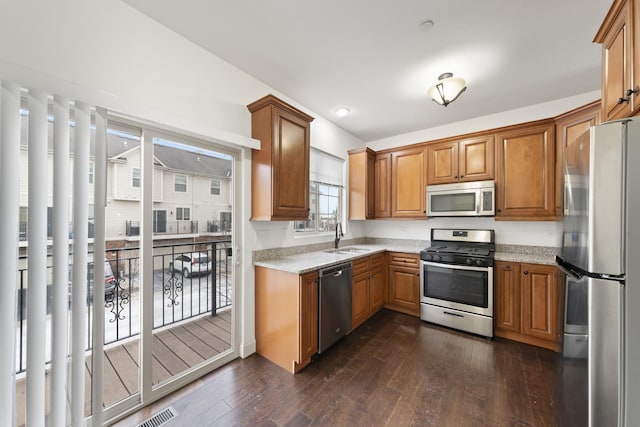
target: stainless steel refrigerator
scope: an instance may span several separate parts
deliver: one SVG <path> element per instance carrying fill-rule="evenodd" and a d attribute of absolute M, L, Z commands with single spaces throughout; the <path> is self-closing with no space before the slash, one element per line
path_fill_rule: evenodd
<path fill-rule="evenodd" d="M 640 118 L 605 123 L 591 128 L 589 142 L 571 147 L 571 151 L 565 154 L 565 208 L 562 256 L 555 257 L 558 264 L 565 272 L 576 278 L 586 278 L 588 285 L 588 345 L 589 425 L 593 427 L 608 426 L 640 426 L 640 164 Z"/>

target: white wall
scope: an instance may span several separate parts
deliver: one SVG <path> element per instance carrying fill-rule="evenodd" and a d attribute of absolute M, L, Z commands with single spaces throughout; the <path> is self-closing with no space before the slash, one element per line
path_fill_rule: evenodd
<path fill-rule="evenodd" d="M 251 139 L 250 116 L 246 105 L 268 94 L 273 93 L 316 118 L 311 127 L 311 142 L 313 146 L 345 159 L 347 150 L 363 146 L 361 141 L 294 101 L 167 29 L 119 0 L 61 0 L 54 2 L 25 0 L 11 3 L 4 2 L 0 16 L 0 78 L 16 82 L 27 88 L 34 88 L 80 100 L 210 141 L 257 147 L 257 142 Z M 242 313 L 240 353 L 246 355 L 255 350 L 253 271 L 250 257 L 253 250 L 263 247 L 262 237 L 270 248 L 273 243 L 294 244 L 291 231 L 281 242 L 282 226 L 289 227 L 289 223 L 249 223 L 250 195 L 248 188 L 250 177 L 249 153 L 243 149 L 236 178 L 244 183 L 243 190 L 234 196 L 235 208 L 240 210 L 234 219 L 239 235 L 235 251 L 241 264 L 237 277 L 242 287 L 238 293 L 238 312 Z M 354 232 L 363 227 L 351 227 Z"/>
<path fill-rule="evenodd" d="M 430 240 L 430 228 L 469 228 L 492 229 L 496 230 L 496 244 L 561 247 L 562 222 L 546 221 L 497 221 L 492 218 L 431 218 L 427 220 L 375 220 L 366 222 L 365 232 L 367 236 L 372 237 L 402 239 L 409 239 Z"/>

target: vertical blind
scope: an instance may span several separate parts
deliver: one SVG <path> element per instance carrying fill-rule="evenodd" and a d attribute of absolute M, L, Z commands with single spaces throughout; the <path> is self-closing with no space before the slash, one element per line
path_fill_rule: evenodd
<path fill-rule="evenodd" d="M 78 101 L 72 101 L 36 90 L 22 89 L 15 83 L 2 81 L 0 95 L 0 243 L 0 257 L 7 280 L 0 288 L 0 406 L 0 426 L 16 426 L 16 328 L 19 274 L 19 230 L 20 176 L 28 176 L 27 239 L 26 247 L 28 279 L 26 290 L 27 320 L 25 419 L 27 426 L 45 426 L 46 400 L 48 395 L 51 410 L 47 426 L 85 425 L 85 363 L 87 343 L 87 286 L 90 136 L 92 115 L 96 117 L 96 162 L 94 184 L 96 199 L 106 194 L 106 112 Z M 92 375 L 92 420 L 94 425 L 102 425 L 102 339 L 94 339 Z M 93 335 L 102 338 L 104 300 L 103 281 L 95 281 Z M 28 175 L 21 174 L 21 102 L 28 111 Z M 104 214 L 95 214 L 94 260 L 104 259 Z M 52 284 L 51 319 L 51 339 L 47 340 L 47 283 Z M 53 188 L 53 234 L 48 238 L 48 188 Z M 51 354 L 51 385 L 46 384 L 47 353 Z M 73 216 L 73 241 L 69 235 L 70 211 L 70 192 Z M 71 335 L 69 335 L 69 280 L 71 276 Z M 97 261 L 94 274 L 101 274 L 104 264 Z M 71 242 L 73 260 L 71 273 L 69 269 L 69 252 Z M 53 149 L 53 165 L 48 165 L 48 152 Z M 51 278 L 48 273 L 48 256 L 52 258 Z M 50 120 L 53 120 L 53 135 L 48 135 Z M 70 122 L 75 127 L 70 139 Z M 48 171 L 53 168 L 52 183 Z"/>

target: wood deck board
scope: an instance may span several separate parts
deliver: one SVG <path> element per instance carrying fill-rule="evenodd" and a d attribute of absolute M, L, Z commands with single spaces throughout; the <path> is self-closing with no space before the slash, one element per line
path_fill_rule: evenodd
<path fill-rule="evenodd" d="M 158 340 L 177 358 L 184 363 L 184 367 L 182 370 L 188 369 L 189 367 L 194 366 L 202 362 L 205 359 L 190 348 L 190 347 L 180 340 L 169 330 L 167 330 L 154 334 L 153 346 L 158 345 Z M 176 372 L 171 371 L 174 375 Z"/>
<path fill-rule="evenodd" d="M 231 317 L 229 311 L 224 311 L 214 317 L 206 316 L 164 330 L 153 335 L 152 354 L 152 384 L 156 385 L 183 371 L 192 367 L 230 348 Z M 104 404 L 108 406 L 139 392 L 139 339 L 134 339 L 123 344 L 108 346 L 105 352 L 104 375 Z M 16 412 L 18 426 L 23 426 L 25 422 L 25 398 L 26 380 L 22 378 L 16 382 L 17 407 Z M 89 416 L 91 411 L 92 358 L 89 354 L 85 361 L 85 415 Z M 50 413 L 48 390 L 46 414 Z M 48 385 L 50 375 L 47 371 L 46 381 Z"/>
<path fill-rule="evenodd" d="M 178 326 L 180 327 L 172 328 L 171 333 L 175 335 L 180 341 L 184 343 L 195 352 L 200 356 L 205 359 L 212 357 L 219 353 L 212 347 L 205 342 L 189 331 L 189 329 L 182 326 Z"/>
<path fill-rule="evenodd" d="M 118 379 L 124 384 L 129 396 L 139 391 L 139 383 L 138 379 L 139 375 L 139 368 L 135 360 L 131 356 L 124 346 L 117 346 L 107 350 L 106 353 L 107 358 L 116 371 Z"/>
<path fill-rule="evenodd" d="M 230 348 L 229 342 L 224 341 L 216 336 L 200 324 L 193 324 L 190 328 L 191 332 L 210 346 L 217 352 L 220 353 Z"/>

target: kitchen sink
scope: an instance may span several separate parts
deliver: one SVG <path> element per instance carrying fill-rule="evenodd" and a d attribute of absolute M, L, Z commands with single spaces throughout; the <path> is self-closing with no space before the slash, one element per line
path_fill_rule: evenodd
<path fill-rule="evenodd" d="M 343 247 L 345 248 L 341 248 L 326 250 L 323 252 L 327 253 L 348 254 L 359 253 L 368 252 L 371 250 L 369 249 L 364 248 L 348 247 Z"/>

